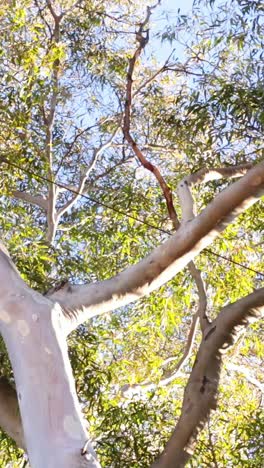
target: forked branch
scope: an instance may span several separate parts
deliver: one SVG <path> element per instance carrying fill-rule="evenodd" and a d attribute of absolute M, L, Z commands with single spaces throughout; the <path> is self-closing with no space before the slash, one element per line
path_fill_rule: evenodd
<path fill-rule="evenodd" d="M 239 215 L 255 203 L 264 194 L 264 161 L 255 166 L 242 178 L 218 194 L 212 202 L 197 217 L 181 226 L 166 242 L 158 247 L 147 257 L 136 265 L 129 267 L 112 279 L 91 284 L 81 285 L 66 285 L 49 297 L 54 301 L 58 301 L 65 308 L 65 328 L 68 333 L 79 324 L 93 316 L 128 304 L 150 293 L 171 279 L 197 255 L 214 241 L 225 228 L 229 224 Z"/>
<path fill-rule="evenodd" d="M 181 182 L 178 185 L 177 191 L 179 198 L 181 208 L 182 212 L 182 222 L 187 222 L 194 218 L 196 214 L 195 204 L 193 198 L 190 188 L 196 185 L 207 182 L 224 178 L 236 178 L 241 177 L 246 174 L 246 172 L 254 166 L 250 163 L 245 164 L 221 168 L 216 168 L 210 169 L 204 168 L 198 171 L 183 178 Z"/>

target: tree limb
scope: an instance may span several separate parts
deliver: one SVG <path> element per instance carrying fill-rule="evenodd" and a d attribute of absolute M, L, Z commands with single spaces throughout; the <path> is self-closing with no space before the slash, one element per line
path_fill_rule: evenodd
<path fill-rule="evenodd" d="M 264 161 L 255 166 L 242 178 L 221 192 L 197 217 L 181 226 L 166 242 L 158 247 L 147 257 L 137 264 L 129 267 L 121 273 L 111 279 L 92 284 L 78 285 L 66 285 L 49 297 L 54 301 L 58 301 L 65 310 L 65 327 L 68 332 L 72 330 L 78 325 L 93 316 L 128 304 L 148 294 L 168 281 L 197 255 L 214 241 L 225 228 L 229 224 L 241 213 L 254 204 L 264 194 Z"/>
<path fill-rule="evenodd" d="M 12 194 L 13 197 L 27 202 L 33 205 L 39 206 L 41 208 L 46 211 L 47 211 L 48 205 L 47 198 L 46 200 L 43 196 L 37 195 L 37 196 L 29 194 L 28 192 L 17 191 L 13 191 Z"/>
<path fill-rule="evenodd" d="M 144 155 L 133 138 L 130 133 L 130 126 L 132 102 L 133 94 L 132 96 L 133 74 L 137 60 L 146 45 L 148 41 L 148 35 L 144 38 L 141 27 L 141 25 L 137 33 L 137 38 L 140 43 L 131 59 L 129 60 L 129 64 L 127 76 L 126 95 L 124 119 L 123 132 L 127 141 L 131 146 L 135 154 L 143 166 L 154 175 L 163 193 L 166 203 L 169 216 L 176 231 L 179 228 L 180 224 L 174 205 L 172 192 L 159 170 L 157 166 L 153 165 Z M 197 286 L 199 298 L 199 303 L 202 303 L 198 307 L 200 313 L 199 317 L 202 331 L 209 324 L 206 314 L 206 296 L 204 287 L 200 272 L 197 269 L 193 261 L 188 266 L 189 271 Z M 145 23 L 148 23 L 150 15 L 146 15 Z"/>
<path fill-rule="evenodd" d="M 164 373 L 158 383 L 148 382 L 138 383 L 140 384 L 125 385 L 121 388 L 121 392 L 126 392 L 132 388 L 144 388 L 145 390 L 152 389 L 155 387 L 166 386 L 178 377 L 181 370 L 190 356 L 193 348 L 199 320 L 202 331 L 204 333 L 209 324 L 206 314 L 207 300 L 205 290 L 200 271 L 195 266 L 193 262 L 189 262 L 188 266 L 192 273 L 194 279 L 195 277 L 198 288 L 199 299 L 197 312 L 193 315 L 191 326 L 188 334 L 185 348 L 182 356 L 173 369 Z M 163 367 L 170 362 L 179 358 L 177 357 L 172 357 L 165 360 L 162 365 Z"/>
<path fill-rule="evenodd" d="M 249 295 L 223 308 L 216 319 L 212 322 L 203 338 L 187 385 L 185 391 L 181 414 L 173 433 L 158 461 L 153 464 L 152 468 L 183 468 L 192 455 L 198 431 L 202 428 L 209 415 L 211 410 L 216 408 L 217 391 L 219 383 L 222 360 L 222 354 L 233 344 L 241 330 L 248 326 L 249 323 L 259 319 L 264 313 L 264 287 Z"/>
<path fill-rule="evenodd" d="M 264 383 L 261 382 L 253 376 L 252 375 L 249 369 L 245 366 L 239 365 L 231 362 L 227 362 L 225 365 L 226 369 L 231 371 L 235 371 L 236 372 L 244 375 L 246 379 L 250 383 L 256 387 L 264 394 Z"/>
<path fill-rule="evenodd" d="M 201 274 L 200 270 L 196 267 L 193 261 L 192 261 L 188 264 L 188 268 L 190 272 L 192 277 L 196 283 L 199 300 L 198 304 L 198 309 L 196 313 L 197 316 L 199 320 L 202 333 L 204 333 L 205 329 L 206 329 L 210 322 L 209 321 L 206 313 L 207 305 L 207 298 L 204 283 Z"/>
<path fill-rule="evenodd" d="M 45 155 L 49 165 L 48 173 L 51 181 L 49 184 L 48 206 L 47 217 L 48 227 L 47 240 L 52 244 L 54 240 L 58 223 L 58 218 L 56 212 L 56 206 L 57 190 L 55 185 L 53 182 L 54 177 L 53 168 L 53 135 L 52 135 L 54 123 L 55 113 L 57 103 L 59 78 L 60 60 L 56 59 L 53 63 L 52 69 L 51 86 L 51 95 L 49 101 L 49 109 L 46 113 L 43 107 L 43 118 L 46 129 L 45 148 Z M 62 18 L 62 15 L 57 15 L 50 0 L 47 0 L 47 6 L 54 20 L 54 27 L 52 39 L 57 46 L 60 40 L 60 22 Z"/>
<path fill-rule="evenodd" d="M 147 7 L 147 13 L 144 21 L 140 26 L 136 34 L 138 45 L 133 55 L 129 61 L 127 76 L 126 91 L 126 96 L 124 112 L 123 134 L 125 138 L 142 165 L 148 170 L 153 173 L 159 184 L 163 193 L 166 202 L 167 208 L 170 217 L 176 230 L 179 226 L 179 223 L 176 212 L 173 205 L 173 200 L 172 193 L 165 181 L 158 168 L 149 161 L 147 160 L 135 141 L 130 132 L 130 127 L 132 100 L 133 74 L 137 60 L 147 44 L 149 39 L 148 30 L 144 32 L 144 27 L 148 24 L 151 14 L 151 9 Z"/>
<path fill-rule="evenodd" d="M 209 181 L 217 180 L 223 178 L 236 178 L 241 177 L 246 174 L 246 172 L 254 166 L 250 163 L 245 164 L 234 166 L 222 168 L 216 168 L 210 169 L 204 168 L 200 170 L 195 173 L 188 176 L 184 177 L 180 183 L 178 184 L 177 191 L 179 198 L 182 214 L 182 222 L 186 222 L 192 219 L 196 215 L 195 210 L 195 206 L 193 198 L 191 192 L 190 187 L 201 183 L 205 183 Z"/>
<path fill-rule="evenodd" d="M 126 384 L 121 387 L 120 392 L 124 394 L 131 391 L 139 389 L 150 390 L 154 388 L 162 387 L 167 385 L 174 381 L 179 375 L 182 368 L 188 359 L 191 354 L 198 325 L 199 318 L 198 311 L 192 316 L 192 321 L 183 355 L 180 359 L 177 364 L 172 370 L 165 372 L 157 383 L 149 381 L 136 384 Z M 177 357 L 171 357 L 167 359 L 162 363 L 163 367 L 170 362 L 179 358 Z"/>

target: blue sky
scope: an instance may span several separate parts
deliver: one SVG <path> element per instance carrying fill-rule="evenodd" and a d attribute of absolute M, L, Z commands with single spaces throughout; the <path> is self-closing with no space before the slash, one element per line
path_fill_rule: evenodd
<path fill-rule="evenodd" d="M 180 14 L 185 14 L 190 13 L 193 5 L 193 0 L 162 0 L 160 5 L 153 13 L 152 20 L 154 24 L 151 29 L 154 34 L 158 31 L 163 31 L 167 25 L 176 23 L 176 17 L 178 13 L 178 9 L 180 9 Z M 171 50 L 176 47 L 177 53 L 180 59 L 182 47 L 178 44 L 175 43 L 173 46 L 166 42 L 161 45 L 160 40 L 152 39 L 149 44 L 156 57 L 161 63 L 165 61 L 170 54 Z M 164 12 L 168 13 L 166 19 L 165 17 Z"/>
<path fill-rule="evenodd" d="M 180 8 L 183 14 L 191 10 L 192 4 L 193 4 L 193 0 L 163 0 L 161 6 L 161 8 L 177 11 L 178 8 Z"/>

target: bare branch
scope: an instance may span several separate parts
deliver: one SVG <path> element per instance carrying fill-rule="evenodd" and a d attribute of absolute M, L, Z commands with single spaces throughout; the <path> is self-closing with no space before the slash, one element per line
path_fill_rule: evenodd
<path fill-rule="evenodd" d="M 166 202 L 169 215 L 173 223 L 175 229 L 179 228 L 179 223 L 176 212 L 173 205 L 173 200 L 172 193 L 165 181 L 158 168 L 147 160 L 131 135 L 130 130 L 131 111 L 132 103 L 132 97 L 133 75 L 137 60 L 147 44 L 149 39 L 149 35 L 148 30 L 144 32 L 144 27 L 148 24 L 151 13 L 151 9 L 147 7 L 147 14 L 145 20 L 140 26 L 136 34 L 136 37 L 139 44 L 129 62 L 127 77 L 126 92 L 126 96 L 123 129 L 124 136 L 128 143 L 131 147 L 141 163 L 146 169 L 153 173 L 159 184 L 163 193 Z"/>
<path fill-rule="evenodd" d="M 216 408 L 216 404 L 217 392 L 219 383 L 223 352 L 232 346 L 237 337 L 238 333 L 252 322 L 264 316 L 264 288 L 263 288 L 225 307 L 224 307 L 217 317 L 208 328 L 207 332 L 204 336 L 202 341 L 187 385 L 185 391 L 181 414 L 173 433 L 158 461 L 152 465 L 152 468 L 180 468 L 184 466 L 192 455 L 198 431 L 203 426 L 209 415 L 211 410 Z"/>
<path fill-rule="evenodd" d="M 83 193 L 85 186 L 85 182 L 86 182 L 89 175 L 95 166 L 99 156 L 106 149 L 111 146 L 113 140 L 117 133 L 119 129 L 119 127 L 118 126 L 108 141 L 103 144 L 98 148 L 94 150 L 94 152 L 92 160 L 90 164 L 87 168 L 84 173 L 80 178 L 79 186 L 78 186 L 76 191 L 77 193 L 57 212 L 58 219 L 60 219 L 62 215 L 71 208 L 78 200 Z"/>
<path fill-rule="evenodd" d="M 13 197 L 27 202 L 33 205 L 34 205 L 38 206 L 46 211 L 47 211 L 48 207 L 48 204 L 47 199 L 42 196 L 39 195 L 35 196 L 32 195 L 27 192 L 15 191 L 12 192 Z"/>
<path fill-rule="evenodd" d="M 51 95 L 49 101 L 49 109 L 47 112 L 43 107 L 43 117 L 46 130 L 45 149 L 45 153 L 49 166 L 49 178 L 51 181 L 49 184 L 48 206 L 47 217 L 48 227 L 47 238 L 52 245 L 55 236 L 58 223 L 58 218 L 56 212 L 56 206 L 57 190 L 55 185 L 53 182 L 54 177 L 53 168 L 53 134 L 52 136 L 56 108 L 57 104 L 59 78 L 60 60 L 56 59 L 53 63 L 51 82 Z M 49 9 L 54 20 L 53 42 L 58 45 L 60 40 L 60 23 L 62 16 L 56 14 L 51 1 L 47 0 L 47 6 Z"/>
<path fill-rule="evenodd" d="M 251 370 L 246 367 L 247 366 L 238 365 L 234 363 L 230 362 L 226 362 L 225 365 L 226 369 L 231 371 L 235 371 L 236 372 L 244 375 L 247 381 L 256 387 L 264 394 L 264 382 L 262 383 L 252 375 Z"/>
<path fill-rule="evenodd" d="M 143 89 L 149 84 L 160 74 L 165 71 L 166 71 L 166 65 L 165 63 L 162 67 L 155 72 L 146 80 L 133 92 L 132 97 L 133 98 L 140 93 L 142 89 Z"/>
<path fill-rule="evenodd" d="M 74 9 L 75 8 L 81 4 L 83 0 L 77 0 L 72 6 L 62 12 L 61 16 L 63 17 L 68 14 L 68 13 L 73 11 Z"/>
<path fill-rule="evenodd" d="M 203 334 L 210 322 L 209 321 L 206 314 L 207 302 L 207 298 L 204 283 L 202 278 L 201 273 L 196 267 L 194 263 L 195 262 L 189 262 L 188 266 L 190 273 L 196 284 L 199 298 L 199 302 L 198 309 L 196 313 L 199 319 L 200 325 Z"/>
<path fill-rule="evenodd" d="M 224 178 L 236 178 L 241 177 L 246 174 L 246 172 L 254 166 L 250 163 L 234 166 L 222 168 L 216 168 L 210 169 L 204 168 L 195 173 L 185 177 L 182 180 L 178 185 L 177 190 L 178 195 L 182 212 L 182 222 L 186 222 L 194 218 L 195 214 L 195 207 L 193 198 L 190 189 L 194 185 Z"/>
<path fill-rule="evenodd" d="M 47 6 L 55 22 L 59 22 L 60 18 L 61 20 L 61 15 L 58 15 L 55 11 L 52 4 L 51 0 L 46 0 Z"/>
<path fill-rule="evenodd" d="M 158 168 L 154 165 L 145 157 L 133 138 L 130 133 L 130 120 L 132 104 L 132 98 L 133 72 L 138 58 L 145 46 L 148 40 L 148 35 L 145 43 L 143 40 L 141 31 L 139 30 L 137 34 L 139 45 L 129 63 L 129 67 L 127 77 L 126 95 L 125 110 L 123 132 L 127 141 L 131 146 L 135 154 L 143 166 L 153 174 L 157 180 L 163 193 L 166 203 L 169 216 L 172 222 L 174 229 L 177 230 L 180 225 L 176 211 L 174 206 L 172 192 L 160 172 Z M 209 323 L 206 314 L 206 296 L 204 287 L 200 272 L 196 268 L 195 264 L 192 261 L 188 267 L 191 275 L 194 279 L 197 286 L 199 298 L 199 315 L 202 332 Z M 167 61 L 166 63 L 164 67 L 166 67 Z"/>
<path fill-rule="evenodd" d="M 191 355 L 195 339 L 199 320 L 203 335 L 209 324 L 206 314 L 207 301 L 206 294 L 200 271 L 196 267 L 192 261 L 188 263 L 188 268 L 197 286 L 199 298 L 197 311 L 192 318 L 192 322 L 187 339 L 186 345 L 182 356 L 175 367 L 171 370 L 164 373 L 157 385 L 152 382 L 144 382 L 140 384 L 124 385 L 120 392 L 124 392 L 131 388 L 138 388 L 151 389 L 154 387 L 166 386 L 178 377 L 181 370 Z M 172 357 L 165 360 L 162 365 L 163 367 L 171 361 L 178 359 L 178 357 Z"/>
<path fill-rule="evenodd" d="M 242 178 L 224 190 L 203 210 L 201 214 L 189 222 L 181 226 L 171 238 L 157 248 L 147 257 L 136 265 L 131 266 L 112 279 L 88 285 L 68 285 L 51 295 L 51 299 L 60 303 L 65 310 L 65 326 L 68 331 L 72 330 L 79 324 L 93 316 L 128 304 L 148 294 L 163 285 L 192 260 L 200 252 L 214 241 L 225 228 L 229 224 L 241 213 L 254 204 L 264 192 L 264 161 L 255 166 Z"/>

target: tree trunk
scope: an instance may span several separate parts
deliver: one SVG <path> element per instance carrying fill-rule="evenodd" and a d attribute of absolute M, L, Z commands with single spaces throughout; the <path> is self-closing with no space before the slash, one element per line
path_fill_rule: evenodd
<path fill-rule="evenodd" d="M 0 255 L 0 329 L 5 341 L 14 372 L 27 450 L 32 468 L 70 468 L 85 467 L 94 468 L 100 466 L 96 459 L 94 452 L 88 438 L 78 401 L 71 368 L 68 356 L 65 334 L 61 326 L 61 309 L 59 305 L 53 303 L 48 299 L 33 291 L 22 281 L 8 256 L 2 251 Z"/>

